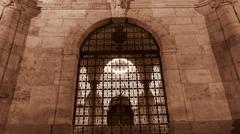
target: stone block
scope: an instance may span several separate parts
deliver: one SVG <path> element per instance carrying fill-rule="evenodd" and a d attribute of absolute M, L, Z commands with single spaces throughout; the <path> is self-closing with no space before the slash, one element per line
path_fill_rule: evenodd
<path fill-rule="evenodd" d="M 195 134 L 224 134 L 226 133 L 222 133 L 221 128 L 219 124 L 220 123 L 214 122 L 204 122 L 200 123 L 194 123 L 192 124 L 193 132 Z"/>
<path fill-rule="evenodd" d="M 53 120 L 52 120 L 55 114 L 56 103 L 57 99 L 57 90 L 58 90 L 56 86 L 33 86 L 32 88 L 30 102 L 28 107 L 29 108 L 25 110 L 25 115 L 24 122 L 27 124 L 49 124 L 53 123 Z"/>
<path fill-rule="evenodd" d="M 175 35 L 176 44 L 179 46 L 185 46 L 183 47 L 190 46 L 197 46 L 197 44 L 198 44 L 196 35 L 192 34 L 181 34 L 183 35 L 178 34 L 180 35 Z"/>
<path fill-rule="evenodd" d="M 45 22 L 45 26 L 62 26 L 63 24 L 63 19 L 54 19 L 50 18 L 48 19 L 47 19 L 43 22 Z"/>
<path fill-rule="evenodd" d="M 208 68 L 210 71 L 213 78 L 213 81 L 217 82 L 221 82 L 222 80 L 220 72 L 220 70 L 217 65 L 217 63 L 213 64 L 207 64 L 205 65 L 209 67 Z"/>
<path fill-rule="evenodd" d="M 3 81 L 10 84 L 11 82 L 11 86 L 14 87 L 16 84 L 18 73 L 16 72 L 19 72 L 14 70 L 8 69 L 6 69 L 6 70 Z"/>
<path fill-rule="evenodd" d="M 16 29 L 17 23 L 18 23 L 19 13 L 18 11 L 11 8 L 5 8 L 4 12 L 1 17 L 0 24 L 3 26 L 9 27 L 11 29 Z"/>
<path fill-rule="evenodd" d="M 161 42 L 160 51 L 165 52 L 176 52 L 177 50 L 177 48 L 174 36 L 164 36 L 161 38 Z"/>
<path fill-rule="evenodd" d="M 0 38 L 3 39 L 7 40 L 8 42 L 12 42 L 13 41 L 13 37 L 14 37 L 15 30 L 5 26 L 4 25 L 0 25 L 0 32 L 1 30 L 0 34 Z"/>
<path fill-rule="evenodd" d="M 220 68 L 219 70 L 221 77 L 222 81 L 230 81 L 238 79 L 237 78 L 237 77 L 236 73 L 237 75 L 234 65 L 231 66 L 225 67 L 224 68 Z"/>
<path fill-rule="evenodd" d="M 211 22 L 207 22 L 207 26 L 209 33 L 211 33 L 217 31 L 221 31 L 222 29 L 221 30 L 221 25 L 219 21 L 217 20 Z"/>
<path fill-rule="evenodd" d="M 238 76 L 240 76 L 240 63 L 238 63 L 234 66 L 236 66 Z"/>
<path fill-rule="evenodd" d="M 230 52 L 234 63 L 240 63 L 240 52 L 239 54 L 240 50 L 240 41 L 238 44 L 234 44 L 228 47 L 230 47 Z"/>
<path fill-rule="evenodd" d="M 43 10 L 41 13 L 41 19 L 62 19 L 63 18 L 63 14 L 62 10 Z"/>
<path fill-rule="evenodd" d="M 2 78 L 4 73 L 4 67 L 1 67 L 0 65 L 0 78 Z"/>
<path fill-rule="evenodd" d="M 203 47 L 202 47 L 198 45 L 194 46 L 180 46 L 178 47 L 180 51 L 183 55 L 200 55 L 204 53 L 204 51 Z"/>
<path fill-rule="evenodd" d="M 237 23 L 233 23 L 224 27 L 225 38 L 229 38 L 235 35 L 238 35 L 240 32 L 240 25 L 238 21 Z"/>
<path fill-rule="evenodd" d="M 177 55 L 178 65 L 180 69 L 202 69 L 206 67 L 206 65 L 204 63 L 204 59 L 205 61 L 204 57 L 206 57 L 202 54 L 183 54 L 181 55 Z"/>
<path fill-rule="evenodd" d="M 31 36 L 38 36 L 40 31 L 40 26 L 36 26 L 32 25 L 34 26 L 30 26 L 28 31 L 28 35 Z"/>
<path fill-rule="evenodd" d="M 226 99 L 225 94 L 225 90 L 222 82 L 219 82 L 215 83 L 209 83 L 209 91 L 212 97 L 216 100 L 225 100 Z"/>
<path fill-rule="evenodd" d="M 163 17 L 176 16 L 175 11 L 175 9 L 171 8 L 163 8 L 159 9 L 153 9 L 153 17 Z"/>
<path fill-rule="evenodd" d="M 186 16 L 190 17 L 193 16 L 197 16 L 198 14 L 196 10 L 192 8 L 177 8 L 176 11 L 176 16 L 181 16 L 182 17 Z"/>
<path fill-rule="evenodd" d="M 64 56 L 63 61 L 63 69 L 61 69 L 65 72 L 77 72 L 77 69 L 78 57 L 74 55 L 66 56 L 68 55 Z"/>
<path fill-rule="evenodd" d="M 32 76 L 32 85 L 46 86 L 50 86 L 50 85 L 54 84 L 55 76 L 55 72 L 51 72 L 49 71 L 47 72 L 43 70 L 44 71 L 40 71 L 34 72 L 32 74 L 33 78 Z M 37 76 L 39 77 L 36 77 Z"/>
<path fill-rule="evenodd" d="M 230 13 L 234 13 L 233 6 L 231 4 L 227 4 L 223 6 L 221 6 L 219 7 L 217 11 L 216 9 L 217 14 L 220 16 L 224 15 L 222 14 Z"/>
<path fill-rule="evenodd" d="M 70 80 L 74 79 L 78 77 L 76 73 L 76 71 L 72 72 L 62 72 L 61 75 L 61 79 L 64 80 Z"/>
<path fill-rule="evenodd" d="M 65 39 L 64 37 L 42 37 L 41 40 L 42 41 L 41 46 L 43 48 L 63 48 L 65 44 L 66 44 Z"/>
<path fill-rule="evenodd" d="M 180 79 L 180 75 L 179 70 L 167 70 L 166 72 L 165 70 L 164 76 L 165 74 L 165 79 L 166 79 L 168 83 L 166 84 L 172 84 L 181 83 Z"/>
<path fill-rule="evenodd" d="M 176 19 L 176 24 L 192 24 L 191 18 L 189 17 L 176 17 L 175 21 Z"/>
<path fill-rule="evenodd" d="M 185 93 L 188 100 L 203 100 L 209 97 L 210 96 L 209 85 L 207 84 L 185 84 Z"/>
<path fill-rule="evenodd" d="M 220 44 L 216 46 L 211 47 L 213 48 L 213 52 L 215 56 L 216 60 L 217 63 L 219 68 L 225 67 L 227 66 L 231 66 L 233 65 L 231 56 L 226 45 L 227 44 Z"/>
<path fill-rule="evenodd" d="M 26 39 L 26 44 L 25 42 L 26 46 L 26 47 L 33 48 L 40 47 L 41 41 L 42 40 L 38 37 L 34 36 L 28 36 Z"/>
<path fill-rule="evenodd" d="M 21 33 L 17 32 L 14 43 L 15 45 L 24 47 L 25 43 L 26 35 L 25 35 Z"/>
<path fill-rule="evenodd" d="M 166 81 L 165 85 L 166 93 L 168 97 L 167 98 L 169 114 L 171 115 L 171 119 L 169 120 L 177 120 L 175 121 L 183 120 L 187 120 L 188 117 L 187 117 L 185 101 L 183 86 L 181 83 L 180 76 L 178 75 L 180 75 L 178 70 L 168 70 L 167 72 L 166 70 L 165 77 Z"/>
<path fill-rule="evenodd" d="M 57 111 L 55 121 L 55 123 L 60 124 L 71 124 L 73 119 L 72 116 L 74 112 L 73 109 L 74 109 L 74 105 L 75 95 L 71 93 L 60 93 L 59 96 L 57 106 Z"/>
<path fill-rule="evenodd" d="M 5 50 L 5 51 L 9 51 L 11 46 L 11 44 L 8 40 L 1 38 L 0 39 L 0 51 Z"/>
<path fill-rule="evenodd" d="M 86 10 L 62 10 L 62 14 L 63 16 L 61 17 L 66 18 L 85 18 L 87 14 Z"/>
<path fill-rule="evenodd" d="M 58 125 L 53 125 L 52 128 L 52 133 L 50 134 L 69 134 L 73 133 L 73 126 L 69 124 L 58 124 L 60 125 L 56 124 Z"/>
<path fill-rule="evenodd" d="M 178 67 L 176 54 L 172 53 L 174 54 L 169 53 L 171 54 L 165 54 L 164 52 L 163 57 L 163 63 L 165 63 L 164 66 L 165 69 L 177 69 Z"/>
<path fill-rule="evenodd" d="M 20 86 L 31 85 L 32 83 L 32 76 L 33 78 L 32 70 L 30 69 L 22 68 L 19 73 L 19 76 L 17 77 L 19 77 L 17 81 L 18 84 L 16 85 Z"/>
<path fill-rule="evenodd" d="M 176 17 L 172 17 L 168 16 L 166 17 L 161 17 L 162 19 L 162 24 L 165 25 L 175 25 L 176 23 Z M 180 19 L 182 18 L 178 18 Z M 181 21 L 182 20 L 180 20 L 180 21 Z"/>
<path fill-rule="evenodd" d="M 172 122 L 170 125 L 170 129 L 171 129 L 173 134 L 192 134 L 192 127 L 191 122 L 177 121 L 179 122 Z"/>
<path fill-rule="evenodd" d="M 12 70 L 18 71 L 20 64 L 21 61 L 21 57 L 20 56 L 15 54 L 11 54 L 8 64 L 8 68 Z"/>
<path fill-rule="evenodd" d="M 223 27 L 224 27 L 230 24 L 237 23 L 238 23 L 239 20 L 238 19 L 235 13 L 226 13 L 222 14 L 220 17 L 219 15 L 221 23 Z"/>
<path fill-rule="evenodd" d="M 197 25 L 192 25 L 194 24 L 189 25 L 185 24 L 186 25 L 171 25 L 169 26 L 169 30 L 171 34 L 194 34 L 199 33 L 199 29 Z"/>
<path fill-rule="evenodd" d="M 64 17 L 62 24 L 64 26 L 77 26 L 75 25 L 80 24 L 78 23 L 82 21 L 82 19 L 75 19 L 69 18 L 71 19 L 65 19 Z"/>
<path fill-rule="evenodd" d="M 195 24 L 205 24 L 206 22 L 205 17 L 203 16 L 199 16 L 195 17 L 191 17 L 192 23 Z"/>
<path fill-rule="evenodd" d="M 225 41 L 225 39 L 223 31 L 216 31 L 214 32 L 213 33 L 213 37 L 210 39 L 215 41 L 213 42 L 221 43 Z"/>
<path fill-rule="evenodd" d="M 51 134 L 51 126 L 46 124 L 47 125 L 41 124 L 38 125 L 37 123 L 36 125 L 31 124 L 27 124 L 21 125 L 23 124 L 19 125 L 21 124 L 17 125 L 9 125 L 7 126 L 7 130 L 6 134 Z"/>
<path fill-rule="evenodd" d="M 4 50 L 0 50 L 1 51 L 0 56 L 0 66 L 5 68 L 6 66 L 7 60 L 9 56 L 9 52 Z"/>
<path fill-rule="evenodd" d="M 68 36 L 70 33 L 70 28 L 68 27 L 54 26 L 45 26 L 47 27 L 42 27 L 40 30 L 40 31 L 39 35 L 44 36 L 49 36 L 47 37 L 55 36 L 53 37 L 59 36 L 57 37 L 62 36 Z"/>
<path fill-rule="evenodd" d="M 206 15 L 206 19 L 208 23 L 209 22 L 216 21 L 218 18 L 218 16 L 216 12 L 210 12 L 210 13 Z"/>
<path fill-rule="evenodd" d="M 16 45 L 13 45 L 12 50 L 12 52 L 10 53 L 17 55 L 19 55 L 21 58 L 24 52 L 25 47 Z"/>
<path fill-rule="evenodd" d="M 209 35 L 207 34 L 197 34 L 196 36 L 197 40 L 200 45 L 205 44 L 209 45 L 210 43 Z"/>
<path fill-rule="evenodd" d="M 194 115 L 194 119 L 200 121 L 204 121 L 209 120 L 207 121 L 216 120 L 219 118 L 217 114 L 217 111 L 219 110 L 216 110 L 213 103 L 211 99 L 205 99 L 203 100 L 193 100 L 191 101 L 193 113 Z"/>
<path fill-rule="evenodd" d="M 195 70 L 186 70 L 185 69 L 184 74 L 188 83 L 196 84 L 199 83 L 208 83 L 213 81 L 210 71 L 207 69 L 197 69 Z"/>

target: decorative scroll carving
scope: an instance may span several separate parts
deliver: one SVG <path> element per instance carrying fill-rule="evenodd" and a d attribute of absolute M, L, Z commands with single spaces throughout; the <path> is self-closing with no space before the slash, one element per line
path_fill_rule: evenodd
<path fill-rule="evenodd" d="M 113 17 L 126 17 L 127 13 L 127 10 L 129 6 L 131 0 L 109 0 L 109 2 L 111 5 L 112 18 Z"/>

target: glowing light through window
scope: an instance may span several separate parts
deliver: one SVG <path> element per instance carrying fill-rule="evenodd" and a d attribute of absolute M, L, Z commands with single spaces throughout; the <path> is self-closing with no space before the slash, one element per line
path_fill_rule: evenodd
<path fill-rule="evenodd" d="M 116 74 L 121 74 L 129 72 L 130 70 L 134 71 L 136 71 L 132 69 L 133 63 L 130 61 L 124 58 L 116 58 L 112 60 L 108 63 L 107 64 L 106 69 L 105 67 L 105 72 L 112 72 Z"/>

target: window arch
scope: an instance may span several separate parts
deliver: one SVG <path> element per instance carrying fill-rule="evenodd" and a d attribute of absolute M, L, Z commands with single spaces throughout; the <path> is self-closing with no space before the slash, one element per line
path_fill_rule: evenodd
<path fill-rule="evenodd" d="M 122 23 L 120 24 L 109 24 L 101 27 L 92 32 L 86 39 L 83 44 L 80 51 L 79 72 L 76 97 L 75 111 L 74 118 L 75 132 L 76 134 L 95 133 L 107 133 L 112 134 L 115 132 L 112 129 L 113 125 L 121 133 L 137 133 L 141 134 L 150 133 L 168 133 L 168 116 L 166 102 L 166 98 L 163 83 L 159 51 L 158 46 L 152 35 L 136 25 L 127 23 Z"/>

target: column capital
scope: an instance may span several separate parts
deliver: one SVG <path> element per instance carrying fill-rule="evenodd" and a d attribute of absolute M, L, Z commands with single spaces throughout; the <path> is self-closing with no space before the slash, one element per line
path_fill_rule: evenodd
<path fill-rule="evenodd" d="M 217 8 L 223 5 L 228 4 L 233 4 L 238 2 L 238 0 L 211 0 L 209 3 L 212 9 L 213 8 Z"/>
<path fill-rule="evenodd" d="M 14 0 L 0 0 L 0 5 L 2 6 L 6 6 L 10 5 L 13 1 Z"/>
<path fill-rule="evenodd" d="M 10 8 L 15 9 L 21 11 L 29 16 L 36 16 L 40 11 L 41 7 L 38 6 L 41 5 L 41 1 L 39 0 L 0 0 L 0 6 L 1 6 L 5 8 Z"/>
<path fill-rule="evenodd" d="M 215 9 L 220 7 L 221 6 L 229 4 L 234 4 L 239 3 L 239 0 L 204 0 L 196 4 L 195 5 L 195 9 L 201 14 L 205 15 L 211 12 L 212 11 L 216 10 Z"/>

